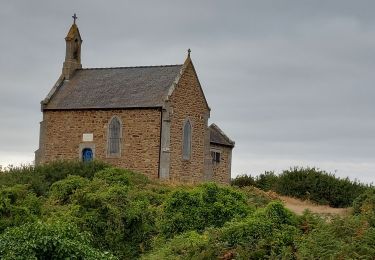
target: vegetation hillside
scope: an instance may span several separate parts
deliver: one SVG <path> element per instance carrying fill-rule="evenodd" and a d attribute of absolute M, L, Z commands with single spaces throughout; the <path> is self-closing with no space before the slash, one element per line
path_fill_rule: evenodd
<path fill-rule="evenodd" d="M 357 198 L 353 199 L 353 213 L 344 217 L 334 217 L 328 221 L 321 217 L 305 211 L 302 216 L 298 216 L 286 209 L 281 202 L 272 200 L 267 194 L 252 186 L 239 187 L 222 186 L 212 183 L 197 185 L 170 185 L 147 179 L 144 175 L 121 169 L 114 168 L 102 163 L 57 162 L 46 166 L 13 168 L 0 172 L 0 259 L 216 259 L 316 259 L 320 258 L 347 259 L 373 259 L 375 255 L 375 191 L 371 188 L 358 188 Z"/>

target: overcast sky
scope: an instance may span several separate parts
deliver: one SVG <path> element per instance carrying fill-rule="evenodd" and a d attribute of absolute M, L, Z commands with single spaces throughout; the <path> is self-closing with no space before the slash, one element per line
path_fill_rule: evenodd
<path fill-rule="evenodd" d="M 77 22 L 83 39 L 82 54 L 83 67 L 102 67 L 177 64 L 183 63 L 188 48 L 192 49 L 192 58 L 211 109 L 211 121 L 220 126 L 236 143 L 233 155 L 232 176 L 245 173 L 254 175 L 269 170 L 279 171 L 294 166 L 314 166 L 337 174 L 366 182 L 375 182 L 375 1 L 316 0 L 230 1 L 100 1 L 0 0 L 0 165 L 27 163 L 34 159 L 34 152 L 38 147 L 39 124 L 41 120 L 40 103 L 60 75 L 65 53 L 65 36 L 72 22 L 72 16 L 75 11 L 79 17 Z"/>

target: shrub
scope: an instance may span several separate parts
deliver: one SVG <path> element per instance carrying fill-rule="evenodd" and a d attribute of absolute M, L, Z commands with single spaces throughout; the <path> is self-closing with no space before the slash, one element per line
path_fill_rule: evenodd
<path fill-rule="evenodd" d="M 319 215 L 317 214 L 315 214 L 308 210 L 305 210 L 302 215 L 298 218 L 298 226 L 301 231 L 305 234 L 309 233 L 314 230 L 318 228 L 319 228 L 319 226 L 323 224 L 325 220 Z"/>
<path fill-rule="evenodd" d="M 93 247 L 91 237 L 88 233 L 80 233 L 76 227 L 72 225 L 61 223 L 46 224 L 39 222 L 31 224 L 26 224 L 22 226 L 8 229 L 6 232 L 0 235 L 0 258 L 3 259 L 94 259 L 117 259 L 108 252 L 101 252 Z"/>
<path fill-rule="evenodd" d="M 155 247 L 155 250 L 148 254 L 141 257 L 141 259 L 148 260 L 173 259 L 211 259 L 212 252 L 207 252 L 210 247 L 209 240 L 207 234 L 199 234 L 195 231 L 190 231 L 176 236 L 171 240 L 164 244 L 161 244 Z"/>
<path fill-rule="evenodd" d="M 253 186 L 245 186 L 240 189 L 239 188 L 240 192 L 244 194 L 247 201 L 247 203 L 249 206 L 253 206 L 257 208 L 266 206 L 272 199 L 267 193 Z"/>
<path fill-rule="evenodd" d="M 164 204 L 164 209 L 162 217 L 161 228 L 162 232 L 168 237 L 188 231 L 193 230 L 201 232 L 208 227 L 220 227 L 226 222 L 236 217 L 243 217 L 247 215 L 250 210 L 246 203 L 244 195 L 239 192 L 227 187 L 221 187 L 212 183 L 204 184 L 190 190 L 182 188 L 172 193 L 166 200 Z"/>
<path fill-rule="evenodd" d="M 56 200 L 60 203 L 64 204 L 70 202 L 70 196 L 78 189 L 82 188 L 89 183 L 89 180 L 85 178 L 79 176 L 69 175 L 68 177 L 59 181 L 53 183 L 50 188 L 49 197 Z"/>
<path fill-rule="evenodd" d="M 280 194 L 305 199 L 309 199 L 322 204 L 328 204 L 333 207 L 347 207 L 352 205 L 353 200 L 369 188 L 368 187 L 355 181 L 351 182 L 348 178 L 344 179 L 337 178 L 332 174 L 327 173 L 314 168 L 296 168 L 284 171 L 278 178 L 276 186 L 276 191 Z"/>
<path fill-rule="evenodd" d="M 268 204 L 265 208 L 260 209 L 259 208 L 255 214 L 255 216 L 261 219 L 268 219 L 272 222 L 275 227 L 279 227 L 283 225 L 293 225 L 293 226 L 297 225 L 297 219 L 295 215 L 289 210 L 284 207 L 282 203 L 277 201 L 273 201 Z"/>
<path fill-rule="evenodd" d="M 123 169 L 115 168 L 108 168 L 95 173 L 94 178 L 103 180 L 107 183 L 113 185 L 115 184 L 127 186 L 131 185 L 134 186 L 143 186 L 151 182 L 149 180 L 145 175 L 141 174 L 135 173 L 131 171 Z"/>
<path fill-rule="evenodd" d="M 275 188 L 275 186 L 278 180 L 278 176 L 276 176 L 274 172 L 270 171 L 272 172 L 266 172 L 263 174 L 258 175 L 255 180 L 255 185 L 256 187 L 265 191 L 274 190 Z"/>
<path fill-rule="evenodd" d="M 349 216 L 344 218 L 337 217 L 332 219 L 330 223 L 324 222 L 320 223 L 318 227 L 308 233 L 303 235 L 300 239 L 296 240 L 298 257 L 302 259 L 373 259 L 375 252 L 375 228 L 369 227 L 367 222 L 360 217 L 353 217 Z"/>
<path fill-rule="evenodd" d="M 239 175 L 235 178 L 231 180 L 231 184 L 232 186 L 236 186 L 241 188 L 242 187 L 251 186 L 255 186 L 255 182 L 254 178 L 250 175 L 245 175 L 245 174 L 243 175 Z"/>
<path fill-rule="evenodd" d="M 36 220 L 39 215 L 40 217 L 42 203 L 40 199 L 38 199 L 34 193 L 30 192 L 26 185 L 16 185 L 12 187 L 0 188 L 0 234 L 5 228 L 20 225 L 28 222 L 32 222 Z"/>
<path fill-rule="evenodd" d="M 129 172 L 125 170 L 117 170 L 113 172 L 109 170 L 106 172 L 102 172 L 92 180 L 89 184 L 82 188 L 77 190 L 71 197 L 71 204 L 74 205 L 71 212 L 71 217 L 82 230 L 88 231 L 94 235 L 94 244 L 106 250 L 111 250 L 113 253 L 121 258 L 131 259 L 136 258 L 145 250 L 149 247 L 151 238 L 155 233 L 156 226 L 155 221 L 156 220 L 155 211 L 150 205 L 149 200 L 143 196 L 135 197 L 129 197 L 129 191 L 133 188 L 124 184 L 132 183 L 125 176 L 129 176 Z M 115 173 L 120 174 L 116 178 Z M 142 178 L 133 176 L 135 179 Z"/>
<path fill-rule="evenodd" d="M 266 210 L 258 210 L 253 214 L 241 219 L 234 219 L 217 228 L 208 228 L 201 234 L 194 231 L 189 231 L 174 237 L 168 241 L 162 241 L 156 244 L 153 251 L 143 256 L 143 259 L 293 259 L 295 251 L 295 247 L 294 242 L 300 233 L 296 227 L 287 223 L 294 223 L 295 216 L 289 214 L 280 203 L 270 203 Z M 272 217 L 267 218 L 265 214 Z"/>
<path fill-rule="evenodd" d="M 353 210 L 354 214 L 358 215 L 361 214 L 375 214 L 375 190 L 373 189 L 369 190 L 368 190 L 356 198 L 353 203 Z"/>
<path fill-rule="evenodd" d="M 98 161 L 94 161 L 89 163 L 85 163 L 77 161 L 57 161 L 52 163 L 36 166 L 30 166 L 12 167 L 6 170 L 4 173 L 0 174 L 0 182 L 2 186 L 12 186 L 18 184 L 29 184 L 31 189 L 39 196 L 44 195 L 47 193 L 52 183 L 63 179 L 70 175 L 76 175 L 91 179 L 96 172 L 109 167 L 107 164 Z"/>

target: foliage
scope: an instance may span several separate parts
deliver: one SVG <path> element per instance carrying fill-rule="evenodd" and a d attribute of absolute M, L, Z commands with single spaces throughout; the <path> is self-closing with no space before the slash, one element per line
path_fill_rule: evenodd
<path fill-rule="evenodd" d="M 155 218 L 154 211 L 150 206 L 149 201 L 141 197 L 129 199 L 129 191 L 135 187 L 145 186 L 149 182 L 146 177 L 126 170 L 108 168 L 95 174 L 93 180 L 84 185 L 83 181 L 77 182 L 82 177 L 74 177 L 75 184 L 83 184 L 80 188 L 75 190 L 75 192 L 68 198 L 73 206 L 69 210 L 68 217 L 84 230 L 93 234 L 94 238 L 93 240 L 95 245 L 105 250 L 110 250 L 122 258 L 134 258 L 140 254 L 144 249 L 148 247 L 148 242 L 155 231 Z M 71 177 L 59 182 L 59 187 L 77 187 L 77 185 L 72 185 Z M 55 194 L 51 191 L 51 195 Z"/>
<path fill-rule="evenodd" d="M 355 181 L 351 181 L 347 178 L 343 179 L 338 178 L 333 175 L 317 169 L 315 168 L 295 168 L 285 171 L 279 176 L 276 187 L 277 192 L 283 195 L 292 196 L 304 199 L 309 199 L 322 204 L 328 204 L 333 207 L 346 207 L 351 206 L 353 200 L 365 191 L 368 187 Z"/>
<path fill-rule="evenodd" d="M 244 175 L 239 175 L 235 177 L 237 178 L 232 179 L 231 184 L 232 186 L 236 186 L 242 188 L 242 187 L 251 186 L 256 186 L 256 183 L 254 178 L 250 175 L 242 174 Z"/>
<path fill-rule="evenodd" d="M 0 188 L 0 233 L 6 228 L 23 224 L 29 222 L 35 221 L 40 214 L 42 202 L 34 193 L 30 191 L 26 185 L 17 185 L 7 188 Z"/>
<path fill-rule="evenodd" d="M 297 197 L 297 198 L 311 200 L 320 204 L 327 204 L 333 207 L 347 207 L 351 206 L 355 198 L 369 189 L 373 189 L 373 187 L 360 183 L 357 181 L 352 181 L 347 178 L 344 179 L 335 177 L 334 175 L 315 168 L 302 168 L 297 167 L 283 171 L 280 175 L 276 175 L 272 172 L 266 172 L 254 178 L 251 176 L 241 175 L 232 180 L 232 185 L 242 187 L 252 185 L 265 191 L 272 190 L 282 195 Z"/>
<path fill-rule="evenodd" d="M 208 183 L 196 187 L 190 190 L 186 189 L 179 189 L 171 194 L 166 200 L 164 204 L 164 209 L 162 214 L 161 231 L 168 237 L 188 231 L 192 230 L 201 231 L 208 227 L 220 227 L 226 222 L 236 217 L 245 217 L 251 210 L 247 205 L 246 200 L 244 195 L 237 191 L 228 187 L 220 187 L 213 183 Z"/>
<path fill-rule="evenodd" d="M 51 185 L 49 195 L 50 199 L 56 200 L 58 202 L 63 204 L 66 203 L 70 202 L 70 196 L 74 194 L 76 190 L 82 188 L 88 184 L 89 180 L 85 178 L 78 176 L 70 175 L 66 178 L 55 182 Z"/>
<path fill-rule="evenodd" d="M 266 171 L 266 172 L 255 177 L 253 177 L 250 175 L 240 175 L 233 179 L 232 178 L 231 184 L 232 186 L 243 187 L 250 186 L 254 186 L 265 191 L 268 191 L 274 189 L 277 181 L 278 177 L 274 172 L 270 171 Z"/>
<path fill-rule="evenodd" d="M 210 243 L 209 234 L 205 233 L 201 234 L 195 231 L 188 231 L 188 232 L 175 236 L 172 240 L 167 242 L 162 239 L 163 243 L 159 243 L 155 246 L 155 250 L 149 253 L 150 254 L 143 255 L 142 259 L 147 260 L 174 259 L 212 259 L 211 256 L 215 253 L 211 252 L 207 252 L 210 247 Z"/>
<path fill-rule="evenodd" d="M 143 175 L 126 170 L 113 168 L 98 162 L 82 164 L 77 162 L 58 162 L 53 164 L 35 167 L 9 168 L 0 174 L 0 259 L 139 259 L 323 259 L 330 258 L 373 259 L 375 254 L 375 193 L 373 189 L 358 183 L 340 179 L 315 169 L 291 169 L 278 176 L 270 172 L 251 179 L 246 177 L 239 188 L 207 183 L 195 186 L 172 185 L 150 180 Z M 344 218 L 334 217 L 328 220 L 306 211 L 302 216 L 297 216 L 288 210 L 279 202 L 272 201 L 272 194 L 256 188 L 273 189 L 315 200 L 320 194 L 325 201 L 345 204 L 353 200 L 353 214 Z M 253 180 L 256 186 L 245 186 Z M 349 192 L 353 192 L 348 199 L 344 198 Z"/>
<path fill-rule="evenodd" d="M 241 193 L 243 193 L 245 196 L 248 205 L 254 206 L 258 208 L 259 207 L 263 207 L 267 205 L 273 199 L 267 193 L 253 186 L 245 186 L 240 189 Z"/>
<path fill-rule="evenodd" d="M 305 234 L 298 240 L 297 247 L 297 254 L 299 258 L 320 259 L 372 259 L 375 255 L 375 228 L 369 227 L 367 222 L 362 217 L 348 217 L 344 218 L 336 217 L 330 223 L 322 222 L 315 228 L 312 231 Z"/>
<path fill-rule="evenodd" d="M 93 247 L 91 236 L 87 233 L 80 233 L 78 229 L 75 226 L 64 223 L 47 224 L 39 222 L 31 224 L 25 224 L 19 227 L 10 228 L 4 233 L 0 235 L 0 258 L 3 259 L 84 259 L 117 259 L 108 252 L 101 252 Z"/>
<path fill-rule="evenodd" d="M 371 213 L 375 213 L 375 190 L 372 189 L 367 191 L 356 198 L 353 203 L 353 210 L 356 215 L 362 214 L 363 213 L 367 214 Z"/>
<path fill-rule="evenodd" d="M 110 167 L 106 164 L 98 161 L 94 161 L 89 163 L 85 163 L 77 161 L 57 161 L 52 163 L 38 166 L 31 166 L 11 167 L 0 174 L 0 185 L 9 187 L 18 184 L 28 184 L 33 191 L 39 196 L 46 194 L 52 184 L 57 181 L 64 179 L 69 175 L 75 175 L 91 179 L 97 171 Z"/>
<path fill-rule="evenodd" d="M 366 219 L 372 227 L 375 227 L 375 190 L 371 189 L 362 194 L 355 199 L 353 203 L 353 212 L 355 215 L 365 217 Z"/>
<path fill-rule="evenodd" d="M 271 203 L 263 210 L 258 210 L 244 218 L 231 221 L 226 223 L 223 227 L 207 229 L 204 233 L 200 234 L 195 231 L 190 231 L 176 236 L 168 242 L 163 241 L 154 247 L 155 250 L 144 256 L 143 259 L 235 259 L 283 258 L 293 259 L 294 238 L 300 233 L 296 227 L 289 224 L 295 222 L 295 216 L 284 208 L 280 203 Z M 265 216 L 273 216 L 270 218 L 265 218 Z"/>
<path fill-rule="evenodd" d="M 272 171 L 270 172 L 266 172 L 257 176 L 255 181 L 256 183 L 256 187 L 265 191 L 274 190 L 278 180 L 278 176 L 273 172 Z"/>
<path fill-rule="evenodd" d="M 149 180 L 145 175 L 141 174 L 138 174 L 128 170 L 113 168 L 108 168 L 110 169 L 105 169 L 95 173 L 94 177 L 97 179 L 105 180 L 107 184 L 116 184 L 128 186 L 143 186 L 151 182 Z"/>

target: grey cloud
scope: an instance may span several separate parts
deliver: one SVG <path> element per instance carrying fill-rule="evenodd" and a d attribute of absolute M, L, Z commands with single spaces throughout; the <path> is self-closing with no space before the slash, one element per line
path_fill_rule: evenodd
<path fill-rule="evenodd" d="M 22 153 L 32 159 L 32 153 L 37 147 L 39 122 L 41 118 L 39 103 L 45 96 L 58 77 L 61 70 L 65 48 L 64 38 L 70 25 L 72 13 L 77 12 L 79 26 L 83 39 L 83 65 L 87 67 L 103 67 L 183 63 L 187 48 L 193 48 L 192 57 L 211 108 L 211 120 L 224 129 L 236 142 L 233 161 L 233 173 L 256 172 L 299 163 L 326 166 L 330 169 L 340 168 L 340 174 L 348 174 L 353 177 L 364 176 L 363 180 L 375 180 L 373 161 L 375 156 L 375 73 L 375 18 L 373 14 L 375 2 L 368 0 L 353 1 L 345 0 L 323 1 L 186 1 L 49 1 L 45 0 L 27 1 L 10 1 L 0 0 L 0 21 L 2 25 L 0 71 L 0 155 L 7 151 Z"/>

